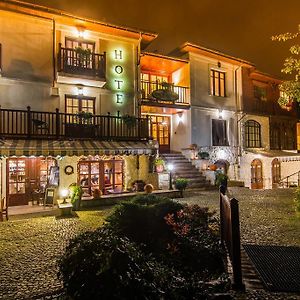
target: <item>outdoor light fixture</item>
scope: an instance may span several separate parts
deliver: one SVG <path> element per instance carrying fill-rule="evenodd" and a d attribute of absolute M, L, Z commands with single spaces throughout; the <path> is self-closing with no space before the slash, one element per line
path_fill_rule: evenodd
<path fill-rule="evenodd" d="M 84 96 L 85 94 L 85 90 L 83 86 L 77 86 L 77 92 L 79 96 Z"/>
<path fill-rule="evenodd" d="M 223 119 L 224 117 L 224 111 L 222 110 L 218 110 L 218 115 L 219 119 Z"/>
<path fill-rule="evenodd" d="M 167 169 L 169 172 L 169 190 L 173 190 L 172 181 L 172 172 L 174 169 L 174 165 L 172 163 L 168 163 L 170 164 L 167 164 Z"/>
<path fill-rule="evenodd" d="M 66 199 L 69 194 L 69 190 L 67 189 L 62 189 L 60 193 L 63 199 L 63 203 L 65 204 L 66 203 Z"/>
<path fill-rule="evenodd" d="M 183 111 L 181 111 L 177 112 L 177 113 L 179 121 L 182 121 L 183 117 Z"/>

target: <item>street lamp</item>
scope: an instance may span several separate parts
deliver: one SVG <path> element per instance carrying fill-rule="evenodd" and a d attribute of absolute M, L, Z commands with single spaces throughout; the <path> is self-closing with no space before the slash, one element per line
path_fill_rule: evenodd
<path fill-rule="evenodd" d="M 167 164 L 167 169 L 169 172 L 169 190 L 173 190 L 172 181 L 172 172 L 174 168 L 174 165 L 172 163 L 168 163 L 170 164 Z"/>

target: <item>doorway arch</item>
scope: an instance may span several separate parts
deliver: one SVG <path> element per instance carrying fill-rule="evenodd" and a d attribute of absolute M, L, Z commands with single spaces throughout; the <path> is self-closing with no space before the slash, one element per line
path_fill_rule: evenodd
<path fill-rule="evenodd" d="M 251 189 L 262 189 L 263 187 L 263 175 L 262 164 L 261 160 L 257 159 L 254 159 L 251 163 Z"/>
<path fill-rule="evenodd" d="M 277 187 L 279 182 L 281 178 L 281 165 L 279 160 L 277 159 L 279 158 L 274 158 L 272 162 L 272 188 Z"/>

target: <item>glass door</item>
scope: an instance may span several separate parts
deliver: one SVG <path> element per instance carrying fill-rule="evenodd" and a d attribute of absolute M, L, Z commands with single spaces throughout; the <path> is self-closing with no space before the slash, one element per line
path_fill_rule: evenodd
<path fill-rule="evenodd" d="M 159 151 L 162 152 L 170 152 L 170 117 L 166 116 L 151 116 L 152 124 L 152 136 L 154 140 L 158 141 L 159 145 Z"/>
<path fill-rule="evenodd" d="M 7 164 L 8 186 L 7 194 L 8 204 L 9 206 L 24 205 L 28 204 L 28 200 L 26 196 L 26 167 L 25 169 L 26 164 L 26 160 L 22 158 L 12 158 L 14 159 L 9 159 Z"/>

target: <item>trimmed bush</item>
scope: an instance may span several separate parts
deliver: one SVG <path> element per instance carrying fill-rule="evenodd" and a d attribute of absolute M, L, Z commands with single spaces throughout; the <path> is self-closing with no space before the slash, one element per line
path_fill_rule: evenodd
<path fill-rule="evenodd" d="M 60 276 L 63 280 L 67 295 L 74 299 L 197 299 L 212 299 L 212 294 L 216 292 L 222 292 L 228 288 L 229 280 L 225 272 L 225 256 L 220 246 L 218 235 L 218 225 L 213 213 L 209 212 L 207 208 L 202 208 L 196 205 L 192 206 L 182 205 L 166 198 L 161 198 L 151 194 L 138 196 L 128 202 L 121 203 L 107 219 L 108 223 L 96 231 L 85 233 L 72 240 L 60 262 Z"/>

